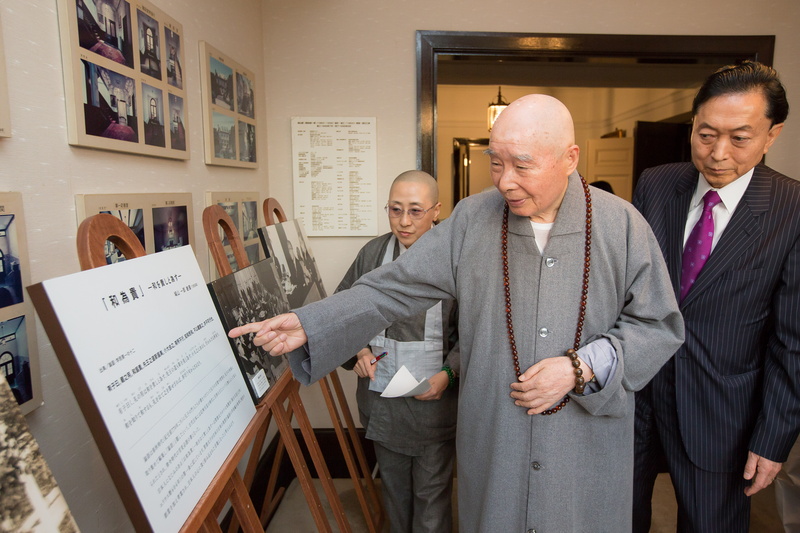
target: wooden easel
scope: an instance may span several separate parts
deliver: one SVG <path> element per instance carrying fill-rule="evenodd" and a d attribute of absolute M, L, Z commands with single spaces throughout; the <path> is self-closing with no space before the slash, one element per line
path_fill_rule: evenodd
<path fill-rule="evenodd" d="M 354 484 L 355 491 L 370 533 L 377 533 L 382 531 L 385 513 L 370 472 L 351 412 L 348 405 L 337 371 L 335 370 L 319 381 L 326 404 L 342 451 L 346 462 L 349 474 Z M 267 198 L 263 204 L 264 218 L 267 226 L 275 224 L 275 219 L 280 223 L 288 221 L 279 202 L 273 198 Z M 345 421 L 347 432 L 341 421 L 343 417 Z"/>
<path fill-rule="evenodd" d="M 237 469 L 239 463 L 259 429 L 263 425 L 268 411 L 264 409 L 258 409 L 256 413 L 206 490 L 183 526 L 180 532 L 191 533 L 199 531 L 205 533 L 222 532 L 216 520 L 226 502 L 230 501 L 234 514 L 246 533 L 264 533 L 263 528 L 256 513 L 247 489 Z M 132 230 L 120 220 L 108 214 L 98 214 L 85 219 L 79 226 L 77 238 L 78 255 L 81 269 L 86 270 L 106 265 L 104 248 L 107 240 L 115 244 L 127 260 L 145 256 L 146 252 Z M 138 508 L 128 508 L 132 519 L 139 529 L 149 528 L 145 518 Z"/>
<path fill-rule="evenodd" d="M 296 416 L 305 443 L 317 472 L 340 532 L 349 533 L 351 529 L 328 469 L 299 394 L 299 383 L 292 378 L 291 372 L 285 372 L 257 406 L 258 412 L 265 413 L 262 424 L 252 435 L 253 446 L 245 474 L 247 485 L 251 484 L 265 439 L 271 417 L 275 418 L 281 438 L 279 449 L 269 481 L 264 508 L 270 510 L 266 513 L 262 512 L 262 517 L 268 518 L 277 505 L 281 494 L 274 495 L 278 464 L 284 447 L 288 453 L 307 501 L 318 530 L 328 532 L 332 530 L 324 512 L 307 465 L 291 424 L 292 413 Z M 219 205 L 212 205 L 205 209 L 203 215 L 203 225 L 210 252 L 220 276 L 231 274 L 232 270 L 217 228 L 221 225 L 230 245 L 240 269 L 250 265 L 239 235 L 232 220 Z M 236 527 L 232 521 L 232 530 Z"/>

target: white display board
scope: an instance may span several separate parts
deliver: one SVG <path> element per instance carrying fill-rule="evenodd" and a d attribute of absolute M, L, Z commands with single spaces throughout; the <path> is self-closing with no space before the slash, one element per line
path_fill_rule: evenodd
<path fill-rule="evenodd" d="M 179 530 L 256 412 L 191 247 L 187 246 L 42 282 L 30 288 L 32 298 L 93 434 L 137 529 L 142 529 L 140 511 L 146 516 L 147 526 L 155 532 Z"/>
<path fill-rule="evenodd" d="M 341 117 L 326 118 L 310 117 L 292 117 L 293 179 L 294 215 L 304 220 L 308 236 L 377 236 L 377 180 L 376 119 L 372 117 L 363 118 Z"/>

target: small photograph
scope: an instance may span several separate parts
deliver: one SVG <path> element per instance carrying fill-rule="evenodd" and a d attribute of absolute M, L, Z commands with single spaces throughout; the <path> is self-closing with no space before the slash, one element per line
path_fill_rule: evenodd
<path fill-rule="evenodd" d="M 137 14 L 139 38 L 139 46 L 140 68 L 142 73 L 159 80 L 162 80 L 161 69 L 161 58 L 159 30 L 159 22 L 137 8 Z"/>
<path fill-rule="evenodd" d="M 0 525 L 3 531 L 23 532 L 34 531 L 66 533 L 77 533 L 79 530 L 70 512 L 66 501 L 33 436 L 21 411 L 15 404 L 15 397 L 5 382 L 0 379 L 0 471 L 4 473 L 0 478 Z"/>
<path fill-rule="evenodd" d="M 25 316 L 23 315 L 0 322 L 0 368 L 11 389 L 14 397 L 19 405 L 31 400 L 34 395 L 31 372 Z"/>
<path fill-rule="evenodd" d="M 237 112 L 250 118 L 254 118 L 254 96 L 253 83 L 246 74 L 236 71 L 237 105 Z"/>
<path fill-rule="evenodd" d="M 126 210 L 102 211 L 99 213 L 109 214 L 119 219 L 127 225 L 134 233 L 142 245 L 146 250 L 144 226 L 144 209 L 128 209 Z M 106 241 L 105 248 L 107 264 L 111 264 L 124 261 L 125 257 L 111 241 Z"/>
<path fill-rule="evenodd" d="M 240 161 L 252 162 L 256 163 L 256 150 L 255 129 L 255 125 L 241 121 L 239 121 L 239 157 Z"/>
<path fill-rule="evenodd" d="M 153 215 L 154 249 L 157 252 L 189 245 L 189 232 L 187 210 L 187 206 L 170 206 L 166 207 L 157 207 L 152 209 Z"/>
<path fill-rule="evenodd" d="M 184 125 L 184 102 L 183 98 L 170 93 L 168 99 L 169 99 L 170 125 L 170 129 L 171 149 L 186 151 L 186 131 Z"/>
<path fill-rule="evenodd" d="M 24 300 L 24 293 L 19 255 L 19 245 L 15 222 L 16 214 L 0 214 L 0 309 L 20 303 Z"/>
<path fill-rule="evenodd" d="M 133 41 L 130 23 L 130 3 L 124 0 L 113 2 L 106 0 L 76 0 L 78 36 L 80 47 L 90 51 L 110 60 L 126 66 L 130 68 L 134 68 Z"/>
<path fill-rule="evenodd" d="M 259 233 L 264 251 L 267 256 L 275 261 L 282 287 L 287 297 L 290 307 L 294 309 L 326 297 L 326 293 L 315 261 L 307 242 L 301 222 L 297 219 L 282 223 L 260 228 Z"/>
<path fill-rule="evenodd" d="M 261 321 L 289 310 L 289 306 L 277 277 L 277 273 L 273 261 L 266 260 L 259 262 L 209 283 L 210 291 L 226 331 L 249 322 Z M 289 367 L 285 356 L 273 357 L 259 347 L 252 344 L 252 335 L 229 339 L 255 403 L 259 401 L 267 391 Z"/>
<path fill-rule="evenodd" d="M 257 219 L 257 213 L 258 201 L 246 201 L 241 202 L 242 220 L 241 237 L 244 242 L 252 239 L 258 238 L 257 228 L 258 224 Z"/>
<path fill-rule="evenodd" d="M 181 40 L 180 35 L 165 25 L 165 46 L 168 52 L 167 59 L 167 80 L 170 85 L 179 89 L 183 89 L 183 76 L 182 65 L 180 60 L 181 54 Z"/>
<path fill-rule="evenodd" d="M 84 87 L 84 119 L 86 134 L 124 141 L 138 143 L 138 122 L 136 106 L 135 83 L 133 79 L 82 59 L 85 82 Z"/>
<path fill-rule="evenodd" d="M 238 202 L 222 202 L 217 204 L 219 205 L 233 221 L 237 231 L 241 235 L 239 225 L 239 206 Z M 230 243 L 221 226 L 217 226 L 219 231 L 223 246 L 228 246 Z"/>
<path fill-rule="evenodd" d="M 211 93 L 211 102 L 228 110 L 233 111 L 233 72 L 232 68 L 226 65 L 214 57 L 209 56 L 210 81 Z"/>
<path fill-rule="evenodd" d="M 145 144 L 162 147 L 166 147 L 165 137 L 164 116 L 163 93 L 161 89 L 142 83 L 142 89 L 145 119 L 144 126 L 144 136 Z"/>
<path fill-rule="evenodd" d="M 215 157 L 219 158 L 236 160 L 236 151 L 235 147 L 236 137 L 235 119 L 227 115 L 213 111 L 212 118 L 214 153 Z"/>
<path fill-rule="evenodd" d="M 245 247 L 245 251 L 248 257 L 248 260 L 251 265 L 254 265 L 260 261 L 259 253 L 260 247 L 258 243 L 256 243 Z"/>

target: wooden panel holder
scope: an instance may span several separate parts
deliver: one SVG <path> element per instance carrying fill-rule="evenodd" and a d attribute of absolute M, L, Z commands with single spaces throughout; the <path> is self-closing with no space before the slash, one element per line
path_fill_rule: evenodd
<path fill-rule="evenodd" d="M 351 478 L 353 482 L 357 497 L 370 533 L 377 533 L 382 531 L 385 513 L 369 469 L 360 439 L 337 372 L 335 370 L 319 381 L 324 398 Z M 279 202 L 274 198 L 267 198 L 263 204 L 264 219 L 267 226 L 283 222 L 287 221 L 286 215 Z M 344 418 L 345 425 L 341 424 Z"/>

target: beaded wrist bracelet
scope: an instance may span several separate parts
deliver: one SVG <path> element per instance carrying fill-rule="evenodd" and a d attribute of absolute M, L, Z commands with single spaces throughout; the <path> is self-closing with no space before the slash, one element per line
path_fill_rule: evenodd
<path fill-rule="evenodd" d="M 577 352 L 573 349 L 569 349 L 566 354 L 571 360 L 575 375 L 575 385 L 574 392 L 577 394 L 583 394 L 585 387 L 585 380 L 583 377 L 583 371 L 580 367 L 581 364 Z"/>
<path fill-rule="evenodd" d="M 456 377 L 454 371 L 448 366 L 442 366 L 441 371 L 447 372 L 449 382 L 448 384 L 448 388 L 452 388 L 455 384 Z"/>

